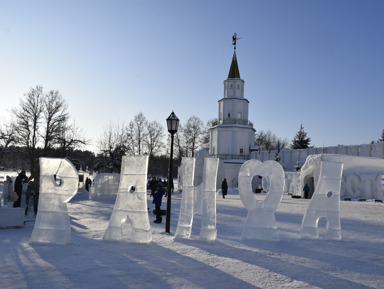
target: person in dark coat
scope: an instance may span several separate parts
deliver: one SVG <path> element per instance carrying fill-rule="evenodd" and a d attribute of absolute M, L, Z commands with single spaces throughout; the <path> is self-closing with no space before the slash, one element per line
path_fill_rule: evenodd
<path fill-rule="evenodd" d="M 226 196 L 227 194 L 228 187 L 226 178 L 224 178 L 224 179 L 221 186 L 222 193 L 222 197 L 225 198 L 225 194 Z"/>
<path fill-rule="evenodd" d="M 23 182 L 26 178 L 27 179 L 26 173 L 23 169 L 23 171 L 21 171 L 17 177 L 16 177 L 14 186 L 14 190 L 17 194 L 18 195 L 18 199 L 14 202 L 13 207 L 20 207 L 21 202 L 21 198 L 23 187 Z"/>
<path fill-rule="evenodd" d="M 309 198 L 309 194 L 310 190 L 309 185 L 306 183 L 303 189 L 304 193 L 304 198 Z"/>
<path fill-rule="evenodd" d="M 161 223 L 162 221 L 161 207 L 162 201 L 162 197 L 163 197 L 165 193 L 162 182 L 159 182 L 158 184 L 158 188 L 157 192 L 153 195 L 153 203 L 155 204 L 156 220 L 154 220 L 154 223 Z"/>
<path fill-rule="evenodd" d="M 34 212 L 36 217 L 38 210 L 39 195 L 40 189 L 40 168 L 38 165 L 37 169 L 35 169 L 31 175 L 31 176 L 26 179 L 26 182 L 31 182 L 29 181 L 34 180 L 34 194 L 33 192 L 34 200 Z"/>

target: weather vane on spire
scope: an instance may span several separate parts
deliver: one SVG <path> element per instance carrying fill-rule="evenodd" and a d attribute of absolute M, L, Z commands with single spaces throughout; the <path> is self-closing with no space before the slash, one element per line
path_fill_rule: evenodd
<path fill-rule="evenodd" d="M 234 45 L 234 50 L 236 50 L 236 44 L 237 40 L 242 39 L 236 36 L 238 35 L 235 33 L 234 34 L 232 37 L 232 45 Z"/>

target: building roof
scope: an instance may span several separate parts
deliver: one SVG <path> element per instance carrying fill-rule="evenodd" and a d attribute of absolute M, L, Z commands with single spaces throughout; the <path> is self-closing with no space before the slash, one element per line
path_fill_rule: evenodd
<path fill-rule="evenodd" d="M 236 52 L 234 52 L 232 61 L 228 76 L 228 79 L 233 78 L 240 78 L 240 75 L 237 61 Z"/>

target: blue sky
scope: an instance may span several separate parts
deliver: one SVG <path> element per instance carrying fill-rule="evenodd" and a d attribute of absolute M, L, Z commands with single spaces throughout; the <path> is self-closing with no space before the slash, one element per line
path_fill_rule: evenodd
<path fill-rule="evenodd" d="M 270 130 L 279 137 L 291 141 L 302 123 L 314 146 L 325 146 L 363 144 L 380 138 L 384 125 L 384 1 L 375 0 L 289 1 L 113 1 L 10 1 L 2 0 L 0 6 L 0 119 L 8 119 L 10 108 L 18 106 L 20 98 L 32 87 L 42 85 L 45 90 L 59 90 L 68 103 L 71 116 L 93 141 L 93 145 L 110 123 L 127 123 L 141 111 L 150 121 L 157 120 L 165 126 L 165 120 L 173 109 L 182 123 L 195 114 L 204 122 L 217 117 L 217 101 L 223 97 L 223 82 L 227 77 L 233 53 L 231 38 L 235 31 L 240 38 L 237 47 L 237 56 L 241 77 L 245 82 L 245 96 L 249 101 L 249 120 L 253 122 L 256 130 Z"/>

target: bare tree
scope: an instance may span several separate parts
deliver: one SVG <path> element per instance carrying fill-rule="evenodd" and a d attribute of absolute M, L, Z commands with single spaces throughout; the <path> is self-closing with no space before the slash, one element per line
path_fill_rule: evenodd
<path fill-rule="evenodd" d="M 39 129 L 41 124 L 41 120 L 44 107 L 43 102 L 44 97 L 43 92 L 43 86 L 36 86 L 35 88 L 31 88 L 29 92 L 25 94 L 25 99 L 20 100 L 20 109 L 13 109 L 12 111 L 16 118 L 17 130 L 17 142 L 26 147 L 28 156 L 29 168 L 32 172 L 34 168 L 34 163 L 37 158 L 38 157 L 36 153 L 37 147 L 39 140 Z"/>
<path fill-rule="evenodd" d="M 7 148 L 11 145 L 16 143 L 16 125 L 14 121 L 10 121 L 0 124 L 0 166 L 4 165 L 3 164 L 4 155 L 8 152 Z"/>
<path fill-rule="evenodd" d="M 187 156 L 193 157 L 195 152 L 200 146 L 202 142 L 202 138 L 205 131 L 204 129 L 204 125 L 200 118 L 196 116 L 191 116 L 187 121 L 184 127 L 183 132 L 183 137 L 185 141 L 185 147 Z"/>
<path fill-rule="evenodd" d="M 7 121 L 9 122 L 4 122 L 0 124 L 0 147 L 6 148 L 11 145 L 15 143 L 16 143 L 16 132 L 17 134 L 16 123 L 13 121 Z"/>
<path fill-rule="evenodd" d="M 62 147 L 63 139 L 70 140 L 67 138 L 70 134 L 72 139 L 73 135 L 73 131 L 78 129 L 76 126 L 71 128 L 67 124 L 69 119 L 69 115 L 67 111 L 68 106 L 58 91 L 51 90 L 44 98 L 43 101 L 44 108 L 43 112 L 44 120 L 44 128 L 42 136 L 44 143 L 43 152 L 43 156 L 47 156 L 49 148 L 51 148 L 55 143 L 59 143 L 61 147 L 65 148 L 66 144 Z M 72 141 L 71 147 L 74 143 Z M 80 140 L 78 143 L 82 143 Z"/>
<path fill-rule="evenodd" d="M 129 139 L 128 142 L 129 145 L 132 149 L 131 153 L 134 155 L 141 155 L 145 153 L 146 153 L 145 148 L 146 143 L 145 142 L 147 138 L 148 134 L 147 128 L 148 126 L 148 122 L 143 113 L 140 112 L 138 115 L 134 116 L 134 120 L 130 122 L 128 127 L 127 128 L 127 135 Z"/>
<path fill-rule="evenodd" d="M 261 150 L 266 150 L 270 151 L 273 150 L 277 150 L 278 146 L 278 142 L 280 145 L 280 149 L 284 149 L 288 147 L 288 140 L 279 138 L 269 130 L 267 132 L 261 131 L 260 130 L 257 134 L 256 132 L 255 145 L 259 145 Z"/>
<path fill-rule="evenodd" d="M 147 137 L 145 141 L 148 153 L 151 156 L 159 152 L 161 152 L 164 146 L 163 140 L 164 136 L 164 129 L 162 125 L 158 122 L 156 121 L 152 121 L 154 122 L 149 122 L 147 128 Z"/>
<path fill-rule="evenodd" d="M 186 156 L 185 146 L 184 143 L 182 131 L 183 131 L 183 127 L 180 123 L 179 126 L 178 130 L 174 135 L 174 157 L 177 161 L 177 163 L 181 163 L 183 157 Z M 167 144 L 166 155 L 169 156 L 170 152 L 169 150 L 171 142 L 171 136 L 169 133 L 167 139 Z"/>
<path fill-rule="evenodd" d="M 110 122 L 109 126 L 104 129 L 103 137 L 98 141 L 99 143 L 99 148 L 101 151 L 108 150 L 117 146 L 121 146 L 125 144 L 126 140 L 126 136 L 124 123 L 121 125 L 115 125 L 111 123 Z"/>
<path fill-rule="evenodd" d="M 55 143 L 61 153 L 61 157 L 66 157 L 68 156 L 68 152 L 73 151 L 75 148 L 80 147 L 89 143 L 89 142 L 90 141 L 85 138 L 84 133 L 77 125 L 75 121 L 73 121 L 73 125 L 70 126 L 66 124 L 62 123 L 63 126 L 57 128 L 57 131 L 61 132 L 61 133 L 55 136 Z"/>
<path fill-rule="evenodd" d="M 213 127 L 214 123 L 218 120 L 214 119 L 212 119 L 208 121 L 207 122 L 203 132 L 201 140 L 201 148 L 206 150 L 209 151 L 210 145 L 210 128 Z"/>
<path fill-rule="evenodd" d="M 128 140 L 127 137 L 126 129 L 123 122 L 122 126 L 118 125 L 114 126 L 115 125 L 111 124 L 104 130 L 104 134 L 103 138 L 99 140 L 99 148 L 102 153 L 97 159 L 95 169 L 101 172 L 103 171 L 108 172 L 120 172 L 121 164 L 121 159 L 123 155 L 126 155 L 129 149 L 127 145 Z"/>

